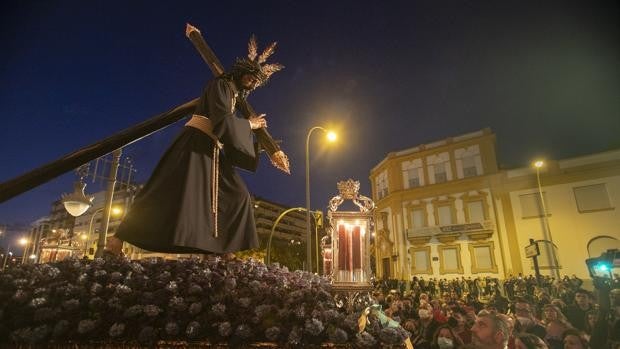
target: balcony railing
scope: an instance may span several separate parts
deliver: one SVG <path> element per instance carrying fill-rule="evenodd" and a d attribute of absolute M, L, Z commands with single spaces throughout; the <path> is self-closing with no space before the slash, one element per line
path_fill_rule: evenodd
<path fill-rule="evenodd" d="M 495 225 L 493 221 L 489 220 L 485 220 L 480 222 L 456 224 L 415 228 L 410 228 L 406 229 L 406 234 L 408 239 L 419 238 L 417 237 L 433 236 L 443 234 L 454 234 L 473 233 L 485 231 L 495 231 Z"/>

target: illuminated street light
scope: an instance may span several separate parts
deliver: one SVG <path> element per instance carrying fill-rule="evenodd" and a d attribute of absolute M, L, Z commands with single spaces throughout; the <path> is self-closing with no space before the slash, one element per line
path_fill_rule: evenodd
<path fill-rule="evenodd" d="M 94 196 L 88 198 L 83 191 L 87 185 L 80 180 L 74 183 L 74 192 L 70 194 L 62 194 L 62 202 L 65 208 L 69 214 L 75 217 L 81 216 L 83 214 L 91 207 Z"/>
<path fill-rule="evenodd" d="M 333 142 L 335 142 L 337 139 L 337 134 L 334 132 L 333 131 L 329 131 L 327 134 L 327 137 L 328 141 Z"/>
<path fill-rule="evenodd" d="M 318 126 L 314 126 L 307 132 L 305 153 L 306 167 L 306 233 L 307 244 L 306 263 L 306 270 L 312 272 L 312 256 L 311 252 L 312 246 L 311 242 L 312 238 L 311 230 L 310 215 L 310 179 L 309 156 L 309 145 L 310 137 L 313 131 L 318 129 L 323 131 L 327 133 L 327 138 L 329 142 L 335 141 L 337 137 L 333 131 L 328 131 L 322 127 Z"/>

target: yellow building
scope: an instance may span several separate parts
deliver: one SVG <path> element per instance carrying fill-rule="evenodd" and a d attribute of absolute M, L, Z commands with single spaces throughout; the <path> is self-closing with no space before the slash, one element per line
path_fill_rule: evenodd
<path fill-rule="evenodd" d="M 535 169 L 531 167 L 509 170 L 502 173 L 502 183 L 506 206 L 504 210 L 507 214 L 503 219 L 510 234 L 509 244 L 520 248 L 508 248 L 506 253 L 516 271 L 528 274 L 533 272 L 532 259 L 525 257 L 524 246 L 529 244 L 530 238 L 541 242 L 539 262 L 542 274 L 554 274 L 554 267 L 558 266 L 559 275 L 574 274 L 581 278 L 588 278 L 588 271 L 584 262 L 587 258 L 600 256 L 606 249 L 620 248 L 620 213 L 615 209 L 620 197 L 620 150 L 616 150 L 579 157 L 555 161 L 546 161 L 539 171 L 540 191 L 538 186 Z M 539 203 L 542 192 L 544 207 Z M 554 264 L 553 252 L 556 256 Z"/>
<path fill-rule="evenodd" d="M 590 245 L 590 249 L 618 241 L 620 217 L 613 208 L 613 197 L 620 198 L 620 152 L 611 152 L 573 159 L 550 162 L 540 170 L 543 197 L 547 196 L 548 221 L 544 221 L 539 198 L 540 194 L 535 169 L 530 167 L 505 171 L 498 169 L 495 147 L 496 138 L 489 128 L 478 131 L 391 153 L 371 170 L 370 178 L 373 190 L 373 198 L 377 205 L 376 216 L 375 256 L 378 278 L 410 279 L 414 275 L 451 278 L 459 276 L 494 276 L 502 278 L 511 274 L 533 274 L 530 259 L 525 257 L 524 249 L 530 239 L 545 240 L 542 229 L 548 225 L 556 247 L 561 274 L 576 274 L 581 277 L 587 277 L 584 261 L 587 256 L 587 243 L 597 236 L 609 236 Z M 541 265 L 548 273 L 554 265 L 549 263 L 550 248 L 541 241 Z M 570 206 L 567 192 L 576 192 L 577 197 Z M 608 192 L 608 201 L 596 199 L 603 191 Z M 567 238 L 565 231 L 581 235 L 579 239 Z"/>

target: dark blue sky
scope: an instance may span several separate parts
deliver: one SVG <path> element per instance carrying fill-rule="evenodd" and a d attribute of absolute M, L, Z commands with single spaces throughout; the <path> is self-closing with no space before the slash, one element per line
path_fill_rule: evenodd
<path fill-rule="evenodd" d="M 289 205 L 304 206 L 304 148 L 306 131 L 314 125 L 339 127 L 340 143 L 327 149 L 319 133 L 314 134 L 311 144 L 312 207 L 322 209 L 336 192 L 336 182 L 350 177 L 362 181 L 362 193 L 370 196 L 369 171 L 389 152 L 488 127 L 497 134 L 499 163 L 506 167 L 526 165 L 533 157 L 564 158 L 620 147 L 620 44 L 619 6 L 616 1 L 349 1 L 311 2 L 289 1 L 232 2 L 218 1 L 173 2 L 137 1 L 5 1 L 0 8 L 0 181 L 6 181 L 198 96 L 211 74 L 183 33 L 186 21 L 197 26 L 225 65 L 246 53 L 247 38 L 254 32 L 262 45 L 274 40 L 280 42 L 274 59 L 287 67 L 273 76 L 268 86 L 255 92 L 249 99 L 258 112 L 267 113 L 270 133 L 281 140 L 291 160 L 293 175 L 285 176 L 264 161 L 256 175 L 244 176 L 252 193 Z M 75 176 L 69 173 L 0 205 L 0 225 L 26 224 L 49 213 L 51 202 L 70 189 Z M 182 122 L 125 149 L 139 167 L 138 179 L 146 180 L 161 155 L 181 126 Z"/>

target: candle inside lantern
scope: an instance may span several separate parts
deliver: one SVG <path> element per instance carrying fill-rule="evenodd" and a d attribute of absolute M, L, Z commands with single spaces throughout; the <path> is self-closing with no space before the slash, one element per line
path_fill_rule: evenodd
<path fill-rule="evenodd" d="M 325 248 L 323 252 L 323 265 L 324 275 L 330 275 L 332 271 L 332 249 L 330 248 Z"/>
<path fill-rule="evenodd" d="M 360 225 L 354 225 L 352 231 L 352 269 L 354 270 L 361 269 L 361 248 L 360 229 Z"/>
<path fill-rule="evenodd" d="M 352 282 L 355 281 L 359 281 L 364 278 L 363 275 L 362 261 L 363 255 L 363 243 L 362 239 L 364 234 L 364 229 L 358 224 L 352 225 L 344 223 L 338 224 L 338 262 L 339 280 Z"/>

